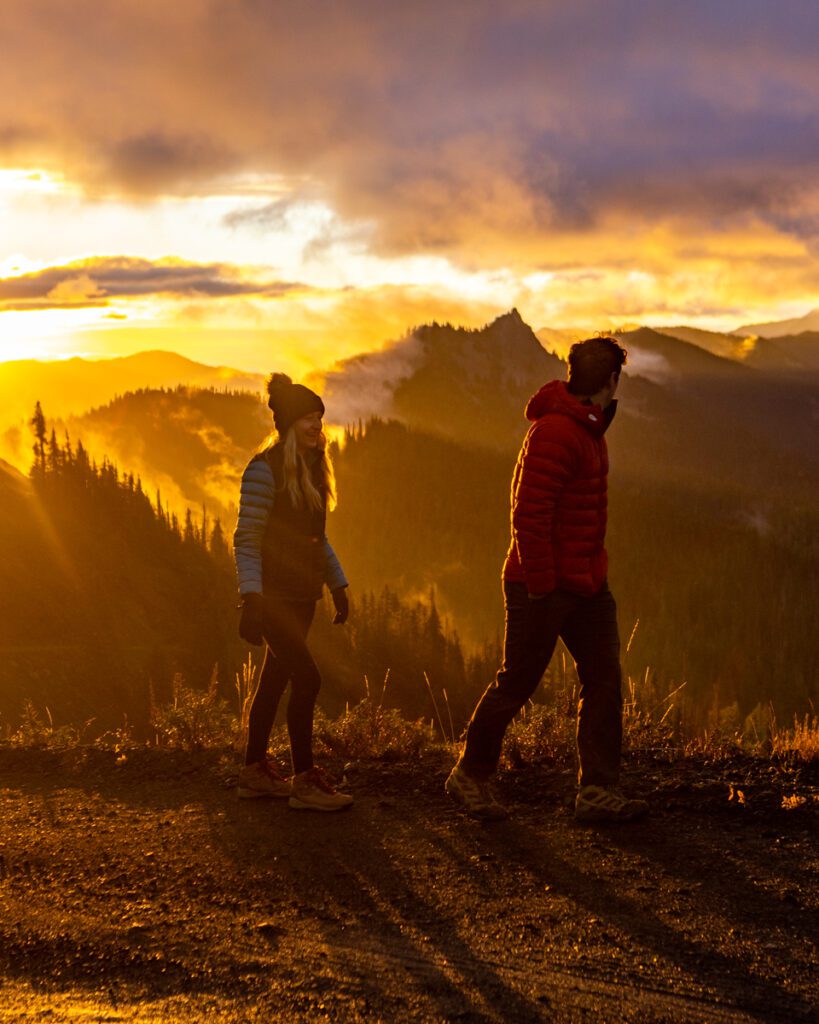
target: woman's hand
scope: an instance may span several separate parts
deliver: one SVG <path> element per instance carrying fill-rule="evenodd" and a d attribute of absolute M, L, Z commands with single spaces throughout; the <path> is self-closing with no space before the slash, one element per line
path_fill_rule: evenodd
<path fill-rule="evenodd" d="M 347 620 L 349 613 L 349 602 L 345 588 L 341 587 L 332 591 L 332 598 L 336 610 L 336 614 L 333 620 L 333 624 L 344 624 Z"/>
<path fill-rule="evenodd" d="M 239 636 L 247 642 L 254 645 L 260 645 L 264 643 L 263 632 L 266 606 L 263 595 L 259 593 L 249 593 L 244 595 L 239 626 Z"/>

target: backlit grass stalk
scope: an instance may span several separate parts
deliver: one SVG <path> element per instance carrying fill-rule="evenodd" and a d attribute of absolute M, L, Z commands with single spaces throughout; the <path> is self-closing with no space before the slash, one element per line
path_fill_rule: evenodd
<path fill-rule="evenodd" d="M 423 675 L 428 691 L 430 695 L 438 722 L 442 738 L 447 741 L 447 735 L 443 725 L 443 721 L 439 709 L 429 678 L 425 670 Z"/>
<path fill-rule="evenodd" d="M 819 716 L 807 713 L 801 718 L 795 715 L 792 728 L 786 729 L 779 729 L 775 727 L 772 736 L 772 752 L 774 756 L 793 758 L 808 763 L 819 761 Z"/>
<path fill-rule="evenodd" d="M 248 654 L 247 658 L 242 665 L 241 672 L 235 674 L 235 688 L 238 704 L 238 726 L 234 745 L 238 751 L 244 750 L 246 744 L 250 711 L 256 689 L 256 677 L 257 667 L 253 662 L 251 654 Z"/>

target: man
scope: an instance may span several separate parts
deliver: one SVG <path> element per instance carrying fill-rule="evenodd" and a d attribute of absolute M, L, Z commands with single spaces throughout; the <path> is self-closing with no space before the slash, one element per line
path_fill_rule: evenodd
<path fill-rule="evenodd" d="M 622 717 L 620 650 L 615 601 L 607 585 L 606 525 L 608 456 L 604 435 L 616 411 L 615 394 L 627 352 L 612 338 L 598 336 L 571 346 L 567 382 L 555 380 L 545 385 L 528 403 L 525 416 L 533 422 L 521 447 L 512 483 L 512 539 L 503 572 L 506 618 L 503 666 L 478 703 L 468 727 L 464 751 L 446 781 L 446 791 L 474 817 L 492 819 L 507 818 L 507 810 L 494 798 L 489 782 L 497 767 L 507 726 L 535 692 L 561 636 L 576 663 L 580 686 L 577 727 L 578 785 L 574 816 L 581 821 L 630 821 L 647 812 L 647 802 L 628 798 L 617 788 L 621 753 Z"/>

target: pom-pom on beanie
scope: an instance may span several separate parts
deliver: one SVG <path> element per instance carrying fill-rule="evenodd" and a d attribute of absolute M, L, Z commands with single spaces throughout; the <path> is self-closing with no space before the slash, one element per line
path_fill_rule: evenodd
<path fill-rule="evenodd" d="M 275 427 L 282 439 L 292 424 L 302 417 L 317 411 L 323 415 L 325 411 L 324 403 L 318 395 L 304 385 L 293 383 L 290 377 L 282 373 L 273 373 L 267 378 L 266 385 L 268 396 L 268 405 L 273 412 Z"/>

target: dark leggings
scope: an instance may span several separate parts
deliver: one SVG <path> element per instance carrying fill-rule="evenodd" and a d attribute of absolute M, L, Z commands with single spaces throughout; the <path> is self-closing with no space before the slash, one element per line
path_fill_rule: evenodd
<path fill-rule="evenodd" d="M 246 764 L 256 763 L 264 758 L 279 703 L 289 682 L 292 687 L 287 709 L 287 717 L 293 773 L 308 771 L 313 765 L 312 746 L 313 712 L 322 679 L 305 642 L 315 612 L 316 602 L 292 602 L 269 600 L 264 635 L 267 647 L 258 685 L 249 714 Z"/>

